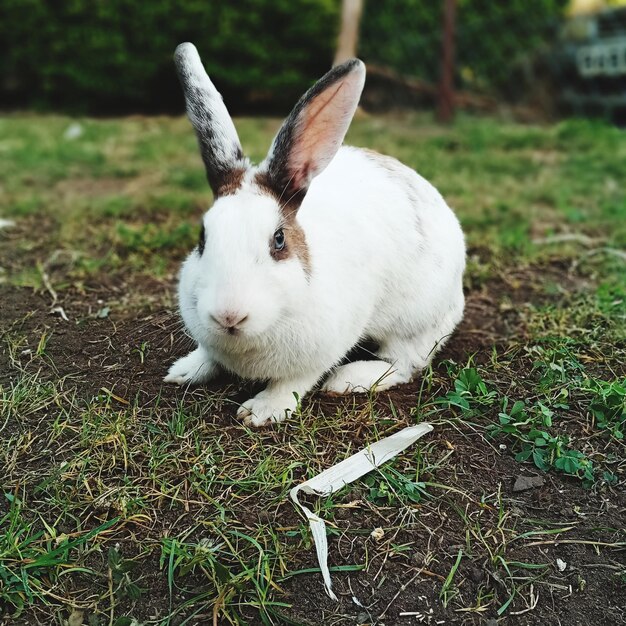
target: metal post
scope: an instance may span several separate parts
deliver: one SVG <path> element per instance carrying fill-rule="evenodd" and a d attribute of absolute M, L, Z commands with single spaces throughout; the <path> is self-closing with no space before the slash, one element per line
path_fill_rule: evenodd
<path fill-rule="evenodd" d="M 456 0 L 443 0 L 444 4 L 441 70 L 438 99 L 437 119 L 441 122 L 447 123 L 451 121 L 454 115 L 454 66 L 455 44 L 455 32 Z"/>

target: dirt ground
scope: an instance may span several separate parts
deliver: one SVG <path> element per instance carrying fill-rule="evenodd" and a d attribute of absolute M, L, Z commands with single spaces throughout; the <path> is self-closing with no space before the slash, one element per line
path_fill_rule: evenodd
<path fill-rule="evenodd" d="M 361 571 L 333 574 L 338 605 L 326 596 L 318 573 L 298 575 L 280 584 L 280 598 L 290 606 L 282 612 L 286 624 L 490 624 L 612 626 L 625 623 L 625 585 L 614 577 L 614 570 L 626 564 L 625 547 L 611 548 L 621 538 L 626 518 L 626 496 L 623 491 L 608 491 L 606 487 L 584 488 L 575 480 L 542 473 L 540 486 L 520 492 L 512 490 L 518 476 L 537 476 L 540 472 L 516 462 L 511 455 L 471 427 L 439 424 L 431 437 L 434 448 L 451 451 L 453 460 L 439 469 L 436 480 L 458 491 L 441 493 L 423 512 L 401 513 L 394 507 L 372 507 L 359 484 L 342 495 L 330 540 L 332 566 L 366 564 Z M 44 330 L 48 336 L 45 364 L 36 363 L 45 378 L 63 380 L 64 391 L 87 398 L 104 391 L 122 400 L 136 398 L 140 409 L 158 400 L 169 407 L 191 395 L 202 396 L 206 391 L 163 387 L 161 381 L 168 363 L 189 348 L 172 310 L 154 310 L 140 316 L 98 319 L 94 314 L 110 294 L 110 286 L 93 284 L 80 293 L 69 291 L 59 301 L 70 321 L 50 312 L 51 294 L 24 288 L 3 288 L 0 324 L 4 334 L 23 336 L 26 346 L 36 345 Z M 497 520 L 502 511 L 519 531 L 533 527 L 527 538 L 506 545 L 507 562 L 548 564 L 540 578 L 523 586 L 506 617 L 499 618 L 492 609 L 460 611 L 442 605 L 441 588 L 459 550 L 468 544 L 468 525 L 463 519 L 477 520 L 473 528 L 488 529 L 484 541 L 495 549 L 499 545 Z M 468 293 L 466 318 L 438 361 L 463 360 L 474 353 L 477 362 L 488 362 L 493 345 L 504 351 L 512 340 L 525 340 L 523 308 L 542 299 L 541 287 L 548 276 L 575 288 L 577 281 L 559 264 L 520 271 L 519 275 L 495 279 Z M 455 575 L 456 594 L 470 601 L 481 594 L 506 599 L 504 571 L 482 554 L 462 561 Z M 141 624 L 164 614 L 168 607 L 167 582 L 154 552 L 141 562 L 141 584 L 149 593 L 127 607 Z M 207 505 L 195 502 L 182 511 L 165 511 L 147 527 L 129 522 L 115 537 L 125 554 L 134 555 L 141 535 L 159 538 L 197 516 L 207 515 Z M 295 528 L 301 523 L 291 504 L 286 501 L 268 510 L 251 503 L 238 511 L 242 525 L 251 527 L 260 520 L 276 528 Z M 392 404 L 399 416 L 410 416 L 421 383 L 416 382 L 380 395 L 375 401 L 381 408 Z M 251 391 L 250 385 L 224 375 L 208 389 L 228 395 L 228 399 L 239 403 Z M 224 410 L 208 417 L 227 439 L 244 436 L 229 403 Z M 363 398 L 337 399 L 316 395 L 310 401 L 315 410 L 330 414 L 346 402 L 365 406 Z M 0 380 L 7 387 L 20 376 L 3 344 Z M 47 624 L 44 607 L 35 608 L 21 619 L 4 618 L 7 624 Z M 316 567 L 314 553 L 309 544 L 287 568 L 293 570 Z M 288 434 L 269 429 L 260 436 L 270 447 L 284 444 Z M 184 622 L 184 613 L 170 623 L 208 624 L 214 615 L 209 611 Z M 393 535 L 378 542 L 369 535 L 372 527 L 390 528 Z M 342 434 L 362 446 L 362 424 L 355 423 L 353 429 Z M 530 520 L 541 520 L 541 529 L 569 528 L 563 536 L 540 533 Z M 60 463 L 64 457 L 62 441 L 56 450 L 48 450 L 50 463 Z M 147 341 L 152 348 L 142 363 L 137 357 L 137 346 Z M 262 623 L 249 606 L 241 612 L 248 624 Z M 203 576 L 195 574 L 195 581 L 187 580 L 186 589 L 202 588 Z M 30 426 L 7 423 L 3 437 Z M 172 290 L 172 284 L 153 284 L 132 288 Z M 34 413 L 31 429 L 41 428 L 42 416 Z M 28 352 L 16 357 L 28 372 Z M 389 542 L 406 548 L 400 551 L 387 550 Z M 515 375 L 523 378 L 525 364 L 521 362 Z M 75 589 L 88 582 L 76 576 Z M 182 593 L 173 600 L 182 604 L 186 595 Z M 500 510 L 495 503 L 496 494 L 501 497 Z M 557 558 L 567 565 L 560 572 Z M 98 510 L 100 516 L 115 512 Z"/>
<path fill-rule="evenodd" d="M 185 118 L 80 119 L 81 138 L 65 138 L 75 120 L 60 116 L 12 115 L 1 119 L 0 216 L 15 221 L 0 237 L 0 624 L 60 626 L 161 626 L 248 625 L 365 626 L 454 625 L 626 626 L 626 321 L 624 168 L 626 144 L 621 131 L 593 122 L 573 119 L 546 127 L 518 125 L 502 119 L 461 116 L 452 126 L 437 126 L 426 113 L 385 116 L 366 115 L 354 121 L 349 142 L 396 156 L 433 182 L 461 218 L 468 246 L 465 318 L 430 370 L 410 384 L 370 396 L 329 397 L 316 392 L 285 423 L 257 431 L 245 427 L 235 416 L 237 406 L 262 386 L 224 374 L 202 388 L 186 389 L 161 383 L 169 365 L 191 347 L 175 310 L 176 271 L 197 238 L 200 216 L 211 201 L 195 139 Z M 324 591 L 307 522 L 288 500 L 289 489 L 383 437 L 426 419 L 435 429 L 393 460 L 330 497 L 305 499 L 326 521 L 336 603 Z M 241 139 L 254 159 L 264 158 L 279 120 L 256 118 L 236 120 Z"/>

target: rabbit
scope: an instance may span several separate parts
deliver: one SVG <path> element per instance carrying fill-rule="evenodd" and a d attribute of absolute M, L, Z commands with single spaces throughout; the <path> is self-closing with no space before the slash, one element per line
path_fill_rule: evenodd
<path fill-rule="evenodd" d="M 241 405 L 237 412 L 247 425 L 258 427 L 283 420 L 297 409 L 299 401 L 321 382 L 321 391 L 338 394 L 384 390 L 409 381 L 427 366 L 461 320 L 465 303 L 462 282 L 465 265 L 465 242 L 459 221 L 435 188 L 414 171 L 393 158 L 368 150 L 342 145 L 365 83 L 365 65 L 355 58 L 333 68 L 304 94 L 279 129 L 264 160 L 255 167 L 244 155 L 234 125 L 220 95 L 206 73 L 194 44 L 184 43 L 176 47 L 175 62 L 215 202 L 203 217 L 199 242 L 185 260 L 180 271 L 178 292 L 180 315 L 197 348 L 172 364 L 164 381 L 182 385 L 206 383 L 221 367 L 245 379 L 268 381 L 265 389 Z M 375 359 L 341 364 L 349 351 L 367 337 L 379 346 Z"/>

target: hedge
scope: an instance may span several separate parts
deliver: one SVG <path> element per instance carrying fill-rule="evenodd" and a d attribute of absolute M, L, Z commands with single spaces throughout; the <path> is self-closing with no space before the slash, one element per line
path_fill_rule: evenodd
<path fill-rule="evenodd" d="M 517 86 L 512 82 L 519 79 L 519 66 L 532 62 L 537 54 L 555 34 L 568 0 L 457 0 L 456 35 L 456 67 L 458 84 L 466 88 L 498 92 L 505 97 Z M 443 0 L 365 0 L 366 6 L 361 32 L 361 54 L 364 60 L 392 67 L 401 73 L 436 82 L 440 71 L 442 18 Z"/>
<path fill-rule="evenodd" d="M 119 111 L 163 111 L 180 109 L 182 101 L 172 61 L 173 51 L 178 43 L 189 40 L 196 44 L 210 74 L 234 110 L 288 104 L 331 65 L 339 20 L 339 0 L 158 0 L 139 2 L 131 0 L 4 0 L 0 25 L 0 96 L 6 105 L 63 109 L 77 112 L 108 113 Z"/>
<path fill-rule="evenodd" d="M 0 24 L 0 100 L 5 107 L 30 106 L 90 113 L 181 111 L 182 101 L 171 58 L 177 44 L 188 39 L 197 45 L 207 68 L 233 112 L 284 112 L 311 82 L 330 67 L 337 35 L 341 0 L 152 0 L 148 2 L 125 0 L 3 0 Z M 457 79 L 464 87 L 495 90 L 505 94 L 513 82 L 511 67 L 531 57 L 561 13 L 566 0 L 457 0 Z M 402 73 L 436 82 L 439 74 L 442 0 L 365 0 L 359 53 L 366 61 L 387 65 Z"/>

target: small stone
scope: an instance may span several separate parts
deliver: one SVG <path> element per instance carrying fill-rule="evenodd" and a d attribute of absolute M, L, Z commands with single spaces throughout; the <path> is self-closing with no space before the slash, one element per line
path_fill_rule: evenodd
<path fill-rule="evenodd" d="M 365 612 L 360 612 L 357 616 L 357 623 L 361 626 L 365 626 L 371 623 L 371 620 L 369 614 Z"/>
<path fill-rule="evenodd" d="M 83 128 L 81 124 L 76 122 L 71 124 L 67 127 L 64 133 L 64 139 L 69 140 L 74 140 L 79 138 L 83 133 Z"/>
<path fill-rule="evenodd" d="M 564 572 L 567 567 L 567 563 L 563 560 L 557 557 L 556 561 L 556 565 L 559 572 Z"/>
<path fill-rule="evenodd" d="M 84 615 L 82 611 L 75 609 L 70 615 L 67 621 L 67 626 L 82 626 L 84 617 Z"/>
<path fill-rule="evenodd" d="M 513 492 L 519 492 L 524 491 L 535 488 L 542 487 L 545 481 L 541 476 L 524 476 L 520 475 L 517 478 L 513 486 Z"/>
<path fill-rule="evenodd" d="M 379 541 L 383 538 L 385 533 L 383 529 L 379 527 L 377 527 L 372 531 L 370 536 L 374 539 L 374 540 Z"/>
<path fill-rule="evenodd" d="M 108 317 L 110 312 L 110 308 L 108 307 L 102 307 L 97 311 L 96 316 L 96 317 L 100 319 L 104 319 Z"/>

